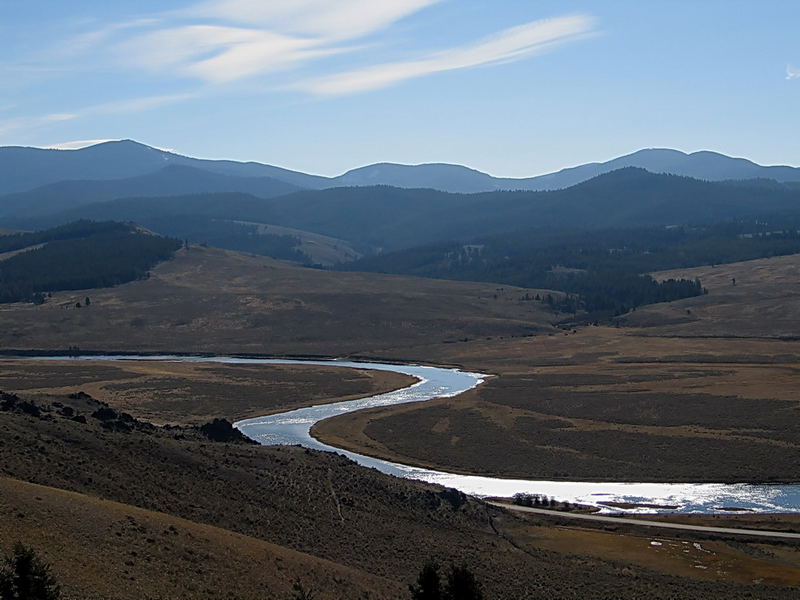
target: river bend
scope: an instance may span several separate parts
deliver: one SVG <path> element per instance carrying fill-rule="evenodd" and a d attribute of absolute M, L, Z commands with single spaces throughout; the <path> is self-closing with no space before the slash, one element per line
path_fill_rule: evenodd
<path fill-rule="evenodd" d="M 410 387 L 366 398 L 312 406 L 272 415 L 239 421 L 234 425 L 246 435 L 263 444 L 301 445 L 308 448 L 340 453 L 360 464 L 395 476 L 424 481 L 458 489 L 465 493 L 478 496 L 510 497 L 517 493 L 543 494 L 564 501 L 601 506 L 604 512 L 654 512 L 653 507 L 619 511 L 600 504 L 605 502 L 674 506 L 678 509 L 662 512 L 689 512 L 710 513 L 733 509 L 760 512 L 800 512 L 800 485 L 767 485 L 704 483 L 699 484 L 663 483 L 580 482 L 514 479 L 454 474 L 395 463 L 347 451 L 321 443 L 310 435 L 310 429 L 317 421 L 361 409 L 454 396 L 479 384 L 486 375 L 438 367 L 361 362 L 240 358 L 227 357 L 151 356 L 86 356 L 77 360 L 169 360 L 189 362 L 214 362 L 238 364 L 300 364 L 334 366 L 393 371 L 416 377 L 419 381 Z M 71 360 L 67 357 L 44 357 L 53 360 Z"/>

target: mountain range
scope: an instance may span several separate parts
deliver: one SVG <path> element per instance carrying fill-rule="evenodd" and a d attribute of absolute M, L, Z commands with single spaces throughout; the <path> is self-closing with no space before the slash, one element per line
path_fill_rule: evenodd
<path fill-rule="evenodd" d="M 470 240 L 524 230 L 564 230 L 705 224 L 778 215 L 800 215 L 800 170 L 792 167 L 763 167 L 751 162 L 708 152 L 686 154 L 672 150 L 645 150 L 604 163 L 588 164 L 540 177 L 506 180 L 457 165 L 432 164 L 412 166 L 381 163 L 357 169 L 331 179 L 261 164 L 195 159 L 125 140 L 71 151 L 0 147 L 0 189 L 17 189 L 0 197 L 0 227 L 12 229 L 42 229 L 82 219 L 132 221 L 155 232 L 195 242 L 306 263 L 330 265 L 355 258 L 445 242 Z"/>
<path fill-rule="evenodd" d="M 154 197 L 134 197 L 84 204 L 50 212 L 19 213 L 0 219 L 0 225 L 22 229 L 40 229 L 81 219 L 134 221 L 160 233 L 242 250 L 238 243 L 220 242 L 220 236 L 210 234 L 214 228 L 230 232 L 230 223 L 260 223 L 306 231 L 343 240 L 365 255 L 449 240 L 464 240 L 528 228 L 560 229 L 656 226 L 715 222 L 776 214 L 797 214 L 800 209 L 800 189 L 736 185 L 654 173 L 631 167 L 601 175 L 560 191 L 498 191 L 469 194 L 448 193 L 430 189 L 408 189 L 385 186 L 331 188 L 322 190 L 304 190 L 269 198 L 238 192 L 195 194 Z"/>
<path fill-rule="evenodd" d="M 470 193 L 503 190 L 524 190 L 533 191 L 561 189 L 623 167 L 639 167 L 655 173 L 667 173 L 711 181 L 750 179 L 767 179 L 780 182 L 800 181 L 800 168 L 785 166 L 762 166 L 748 160 L 707 151 L 688 153 L 667 149 L 645 149 L 606 162 L 590 163 L 539 176 L 524 178 L 501 178 L 459 165 L 443 164 L 404 165 L 389 163 L 379 163 L 354 169 L 335 177 L 313 175 L 255 162 L 197 159 L 150 147 L 131 140 L 123 140 L 102 143 L 77 150 L 59 150 L 22 147 L 0 147 L 0 195 L 28 191 L 48 185 L 69 180 L 116 180 L 151 175 L 167 167 L 188 167 L 226 176 L 250 178 L 270 178 L 296 188 L 317 189 L 336 187 L 386 185 L 407 188 L 428 188 L 451 192 Z M 193 193 L 191 189 L 183 189 L 178 193 Z M 0 197 L 0 208 L 5 202 Z"/>

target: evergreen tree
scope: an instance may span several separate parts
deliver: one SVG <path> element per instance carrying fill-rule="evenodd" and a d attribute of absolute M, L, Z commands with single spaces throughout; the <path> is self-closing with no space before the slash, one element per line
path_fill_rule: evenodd
<path fill-rule="evenodd" d="M 474 575 L 467 567 L 463 566 L 452 566 L 450 572 L 447 577 L 447 582 L 444 597 L 447 600 L 483 600 L 483 595 L 481 586 L 476 580 Z"/>
<path fill-rule="evenodd" d="M 49 566 L 40 559 L 32 549 L 18 543 L 14 547 L 11 554 L 4 559 L 3 564 L 0 568 L 0 600 L 58 600 L 60 596 L 60 589 L 50 571 Z"/>
<path fill-rule="evenodd" d="M 412 600 L 442 600 L 442 591 L 438 565 L 433 562 L 428 562 L 423 567 L 417 579 L 416 585 L 409 585 Z"/>
<path fill-rule="evenodd" d="M 415 584 L 409 586 L 412 600 L 483 600 L 483 594 L 481 586 L 477 581 L 473 573 L 465 566 L 451 566 L 450 570 L 443 585 L 440 577 L 438 564 L 429 561 L 422 568 Z"/>

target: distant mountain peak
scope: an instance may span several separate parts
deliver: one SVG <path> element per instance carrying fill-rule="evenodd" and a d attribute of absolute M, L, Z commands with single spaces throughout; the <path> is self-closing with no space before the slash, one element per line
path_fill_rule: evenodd
<path fill-rule="evenodd" d="M 30 190 L 45 185 L 67 180 L 108 180 L 129 178 L 152 173 L 170 165 L 182 165 L 235 177 L 268 177 L 300 188 L 313 189 L 381 185 L 405 188 L 427 188 L 456 193 L 469 193 L 509 190 L 539 191 L 561 189 L 572 186 L 605 173 L 627 167 L 642 168 L 654 173 L 670 173 L 709 181 L 771 179 L 779 182 L 800 181 L 800 168 L 785 166 L 762 166 L 743 158 L 736 158 L 708 150 L 690 153 L 668 148 L 647 148 L 604 162 L 588 163 L 540 176 L 525 178 L 499 178 L 465 166 L 447 163 L 404 164 L 381 162 L 352 169 L 336 177 L 322 177 L 255 162 L 196 159 L 129 139 L 107 141 L 70 151 L 14 147 L 0 147 L 0 195 Z"/>

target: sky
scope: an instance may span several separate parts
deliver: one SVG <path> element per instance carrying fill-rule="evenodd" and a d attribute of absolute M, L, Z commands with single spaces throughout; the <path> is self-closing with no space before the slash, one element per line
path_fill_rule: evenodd
<path fill-rule="evenodd" d="M 171 0 L 70 0 L 0 0 L 0 145 L 76 148 L 98 140 L 129 139 L 195 157 L 258 161 L 315 174 L 333 175 L 374 162 L 462 164 L 498 176 L 532 176 L 587 162 L 603 161 L 644 148 L 667 147 L 685 151 L 712 150 L 766 164 L 800 165 L 800 8 L 798 0 L 603 0 Z"/>

